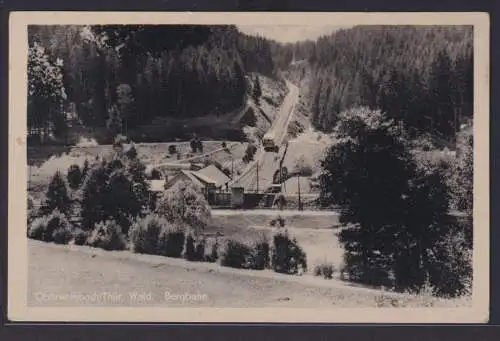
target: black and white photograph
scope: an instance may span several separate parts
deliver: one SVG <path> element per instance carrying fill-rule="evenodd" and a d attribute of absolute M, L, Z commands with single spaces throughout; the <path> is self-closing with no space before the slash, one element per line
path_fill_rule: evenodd
<path fill-rule="evenodd" d="M 232 322 L 312 321 L 331 322 L 449 322 L 485 322 L 488 316 L 489 228 L 489 100 L 488 19 L 480 14 L 441 16 L 382 14 L 375 16 L 328 14 L 270 14 L 209 13 L 137 15 L 133 13 L 37 13 L 11 16 L 11 100 L 10 153 L 9 248 L 9 287 L 12 318 L 50 320 Z"/>

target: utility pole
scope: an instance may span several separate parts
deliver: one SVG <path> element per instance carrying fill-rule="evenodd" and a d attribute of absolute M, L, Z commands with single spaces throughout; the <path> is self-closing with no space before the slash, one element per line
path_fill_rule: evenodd
<path fill-rule="evenodd" d="M 300 189 L 300 176 L 297 177 L 298 193 L 298 206 L 299 210 L 302 210 L 301 196 Z"/>
<path fill-rule="evenodd" d="M 256 166 L 257 165 L 256 172 L 257 180 L 256 178 L 257 184 L 257 194 L 259 191 L 259 164 L 257 160 Z"/>
<path fill-rule="evenodd" d="M 232 155 L 231 156 L 231 179 L 234 179 L 234 159 Z"/>

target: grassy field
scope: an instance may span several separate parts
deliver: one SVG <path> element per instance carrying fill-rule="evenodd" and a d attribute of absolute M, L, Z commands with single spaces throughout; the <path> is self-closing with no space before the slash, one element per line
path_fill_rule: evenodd
<path fill-rule="evenodd" d="M 174 306 L 197 307 L 262 307 L 329 308 L 398 307 L 471 307 L 472 300 L 468 297 L 452 300 L 439 299 L 425 294 L 420 295 L 398 294 L 352 286 L 348 283 L 309 276 L 293 276 L 280 274 L 267 270 L 243 270 L 224 267 L 211 263 L 189 262 L 185 260 L 142 254 L 134 254 L 128 251 L 107 251 L 83 246 L 69 245 L 60 245 L 28 240 L 28 289 L 27 298 L 29 306 L 96 306 L 96 301 L 89 299 L 78 300 L 64 299 L 71 293 L 80 293 L 83 297 L 102 292 L 114 293 L 114 299 L 100 300 L 97 304 L 104 306 Z M 173 294 L 201 294 L 206 296 L 200 300 L 165 300 L 163 295 L 167 292 Z M 134 299 L 129 293 L 148 293 L 148 299 Z M 45 293 L 49 295 L 57 295 L 56 298 L 42 298 L 36 293 Z"/>
<path fill-rule="evenodd" d="M 296 214 L 285 218 L 285 226 L 288 230 L 290 234 L 297 238 L 297 241 L 307 254 L 308 262 L 308 267 L 311 271 L 315 265 L 324 262 L 332 262 L 337 268 L 341 267 L 343 250 L 339 244 L 336 235 L 339 226 L 338 217 L 330 215 L 317 215 L 313 216 Z M 279 215 L 278 211 L 275 217 L 260 214 L 256 211 L 255 214 L 235 215 L 227 215 L 221 216 L 214 214 L 212 218 L 212 223 L 206 231 L 210 236 L 218 232 L 224 235 L 221 239 L 233 239 L 251 242 L 249 241 L 258 240 L 261 236 L 265 236 L 271 240 L 272 234 L 278 230 L 278 228 L 270 226 L 270 221 Z"/>

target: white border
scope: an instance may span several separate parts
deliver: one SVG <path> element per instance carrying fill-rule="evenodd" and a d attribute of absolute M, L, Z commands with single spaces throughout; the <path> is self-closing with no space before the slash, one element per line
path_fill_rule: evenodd
<path fill-rule="evenodd" d="M 89 12 L 12 12 L 10 16 L 9 77 L 9 210 L 8 257 L 8 319 L 14 321 L 74 321 L 97 322 L 290 322 L 383 323 L 442 323 L 487 322 L 489 314 L 489 108 L 489 16 L 485 13 L 258 13 L 205 13 Z M 72 308 L 33 308 L 27 306 L 27 243 L 25 231 L 27 204 L 26 200 L 27 188 L 26 118 L 27 106 L 27 26 L 34 24 L 44 25 L 79 24 L 226 24 L 249 25 L 299 25 L 324 26 L 332 23 L 336 26 L 353 25 L 474 25 L 474 80 L 475 84 L 474 125 L 474 275 L 472 308 L 440 309 L 366 308 L 344 309 L 226 308 Z"/>

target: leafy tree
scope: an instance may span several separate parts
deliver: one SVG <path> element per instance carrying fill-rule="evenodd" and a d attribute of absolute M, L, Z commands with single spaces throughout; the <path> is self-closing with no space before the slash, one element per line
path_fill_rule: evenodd
<path fill-rule="evenodd" d="M 82 225 L 85 230 L 93 229 L 95 224 L 107 220 L 115 220 L 126 235 L 130 224 L 130 219 L 142 215 L 143 209 L 147 206 L 148 196 L 148 187 L 146 181 L 145 168 L 138 159 L 124 160 L 117 158 L 108 162 L 104 161 L 94 166 L 90 171 L 82 187 Z"/>
<path fill-rule="evenodd" d="M 187 225 L 193 229 L 196 237 L 207 225 L 211 218 L 210 208 L 207 201 L 204 197 L 200 190 L 190 183 L 179 182 L 165 191 L 163 197 L 158 201 L 156 210 L 159 214 L 164 215 L 169 222 Z"/>
<path fill-rule="evenodd" d="M 411 146 L 401 133 L 400 128 L 381 113 L 364 108 L 358 108 L 341 113 L 335 132 L 337 141 L 329 150 L 323 164 L 322 197 L 326 202 L 343 205 L 340 220 L 345 227 L 340 234 L 340 242 L 344 245 L 346 269 L 351 279 L 377 285 L 394 285 L 399 289 L 419 290 L 429 277 L 432 285 L 437 286 L 436 269 L 444 265 L 434 255 L 445 252 L 450 246 L 447 237 L 456 224 L 448 215 L 450 192 L 446 182 L 447 166 L 445 162 L 436 162 L 411 152 Z M 464 278 L 458 273 L 454 273 L 454 280 L 460 283 Z M 391 274 L 395 279 L 390 281 Z"/>
<path fill-rule="evenodd" d="M 65 88 L 63 82 L 63 74 L 62 67 L 64 62 L 60 59 L 52 60 L 49 56 L 45 48 L 38 42 L 34 42 L 29 46 L 28 53 L 28 121 L 29 133 L 39 134 L 43 133 L 48 135 L 50 126 L 55 124 L 56 129 L 55 132 L 56 136 L 62 136 L 65 131 L 64 113 L 62 110 L 63 103 L 67 98 Z"/>
<path fill-rule="evenodd" d="M 52 178 L 45 196 L 45 200 L 41 209 L 41 213 L 46 215 L 49 214 L 56 209 L 63 213 L 67 213 L 71 204 L 71 201 L 68 195 L 66 184 L 62 175 L 61 172 L 57 171 Z"/>

